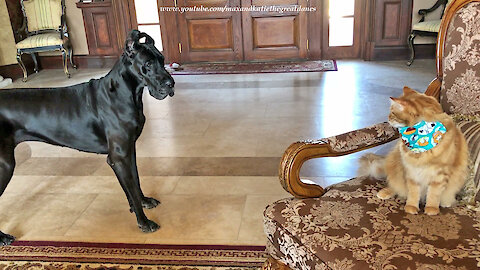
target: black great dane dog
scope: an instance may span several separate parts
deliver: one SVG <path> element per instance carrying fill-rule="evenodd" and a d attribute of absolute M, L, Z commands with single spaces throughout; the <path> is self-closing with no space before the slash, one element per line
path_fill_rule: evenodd
<path fill-rule="evenodd" d="M 69 87 L 16 89 L 0 91 L 0 196 L 3 193 L 13 174 L 15 165 L 14 148 L 22 141 L 38 141 L 99 154 L 108 154 L 107 161 L 115 173 L 126 195 L 132 211 L 136 214 L 138 225 L 143 232 L 154 232 L 160 227 L 146 217 L 142 208 L 154 208 L 160 203 L 156 199 L 145 197 L 141 190 L 136 163 L 135 143 L 142 131 L 145 121 L 143 110 L 142 96 L 145 85 L 148 88 L 150 95 L 159 100 L 174 95 L 174 80 L 164 68 L 164 56 L 155 48 L 153 39 L 144 33 L 133 29 L 126 40 L 124 52 L 112 69 L 105 77 Z M 10 245 L 14 240 L 13 236 L 0 232 L 0 245 Z"/>

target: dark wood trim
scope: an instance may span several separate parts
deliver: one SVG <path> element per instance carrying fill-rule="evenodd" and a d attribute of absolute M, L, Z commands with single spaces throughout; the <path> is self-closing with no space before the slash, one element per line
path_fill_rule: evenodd
<path fill-rule="evenodd" d="M 368 60 L 404 60 L 408 59 L 410 53 L 408 47 L 402 46 L 388 46 L 380 47 L 376 46 L 378 47 L 373 47 L 367 52 L 372 54 L 368 56 Z M 436 45 L 434 44 L 416 44 L 415 47 L 415 51 L 416 59 L 431 59 L 435 58 L 436 50 L 435 51 Z M 366 44 L 371 46 L 374 43 L 369 43 L 371 44 Z"/>
<path fill-rule="evenodd" d="M 408 47 L 404 46 L 389 46 L 381 47 L 375 46 L 372 48 L 370 48 L 369 57 L 368 61 L 369 60 L 404 60 L 408 59 L 409 53 Z M 371 45 L 375 43 L 370 43 L 370 45 Z"/>
<path fill-rule="evenodd" d="M 181 56 L 179 50 L 180 36 L 179 34 L 177 16 L 176 12 L 168 11 L 159 11 L 160 25 L 162 38 L 163 52 L 164 56 L 166 59 L 166 63 L 173 62 L 181 63 Z M 175 6 L 174 1 L 170 0 L 157 0 L 158 7 L 169 7 L 167 6 L 173 7 Z M 186 44 L 182 45 L 186 47 Z"/>
<path fill-rule="evenodd" d="M 74 61 L 78 68 L 110 68 L 118 61 L 118 56 L 103 56 L 83 55 L 78 56 L 74 56 Z M 60 55 L 54 56 L 39 56 L 39 63 L 42 69 L 56 69 L 63 68 L 62 63 L 62 59 Z"/>
<path fill-rule="evenodd" d="M 307 17 L 308 15 L 308 34 L 307 34 L 309 42 L 308 57 L 307 55 L 308 59 L 322 59 L 322 33 L 321 29 L 323 28 L 322 25 L 323 24 L 322 19 L 323 1 L 308 1 L 310 7 L 316 7 L 316 12 L 308 12 Z"/>
<path fill-rule="evenodd" d="M 436 44 L 415 44 L 415 59 L 434 59 L 436 56 Z"/>
<path fill-rule="evenodd" d="M 132 1 L 116 0 L 112 0 L 113 8 L 115 15 L 116 27 L 118 43 L 118 46 L 120 53 L 123 52 L 124 43 L 127 37 L 129 32 L 133 29 L 137 29 L 136 24 L 136 19 L 133 23 L 131 15 L 131 9 L 134 4 Z"/>
<path fill-rule="evenodd" d="M 21 36 L 16 32 L 22 27 L 24 19 L 22 10 L 21 9 L 21 5 L 19 0 L 6 0 L 6 4 L 12 28 L 14 34 L 15 42 L 17 42 L 21 41 Z"/>
<path fill-rule="evenodd" d="M 19 78 L 23 78 L 23 72 L 19 64 L 15 63 L 15 64 L 0 66 L 0 75 L 4 77 L 5 78 L 12 78 L 12 80 L 15 80 Z M 29 75 L 34 73 L 34 65 L 33 61 L 30 56 L 27 54 L 22 56 L 23 62 L 27 70 L 27 74 Z M 62 63 L 62 61 L 60 60 L 59 68 L 63 68 Z M 60 58 L 61 59 L 61 55 Z"/>

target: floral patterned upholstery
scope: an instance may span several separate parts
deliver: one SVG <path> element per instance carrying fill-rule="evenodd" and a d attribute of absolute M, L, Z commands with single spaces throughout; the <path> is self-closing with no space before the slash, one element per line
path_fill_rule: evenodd
<path fill-rule="evenodd" d="M 294 269 L 339 269 L 343 270 L 354 269 L 400 269 L 435 269 L 478 269 L 480 265 L 480 211 L 461 206 L 441 210 L 441 214 L 436 216 L 406 214 L 403 209 L 405 202 L 399 199 L 383 200 L 376 197 L 377 191 L 384 187 L 384 182 L 364 177 L 360 177 L 329 187 L 321 198 L 301 199 L 291 198 L 280 200 L 266 209 L 264 215 L 265 231 L 269 240 L 267 247 L 269 254 Z"/>
<path fill-rule="evenodd" d="M 470 180 L 474 183 L 471 184 L 473 191 L 471 192 L 472 199 L 467 199 L 466 201 L 474 200 L 480 202 L 480 121 L 475 121 L 461 120 L 457 121 L 457 125 L 461 130 L 465 137 L 469 148 L 471 164 L 471 174 L 472 176 Z M 467 185 L 468 189 L 470 187 Z"/>
<path fill-rule="evenodd" d="M 388 141 L 388 140 L 398 136 L 398 131 L 388 123 L 385 122 L 377 124 L 361 129 L 339 135 L 333 136 L 319 140 L 315 141 L 308 141 L 311 143 L 323 143 L 328 144 L 331 149 L 336 152 L 345 152 L 358 149 L 367 147 L 376 144 Z"/>
<path fill-rule="evenodd" d="M 480 115 L 480 2 L 472 2 L 463 7 L 454 16 L 447 30 L 444 53 L 443 64 L 443 78 L 440 99 L 443 108 L 447 113 L 451 113 L 471 115 Z"/>

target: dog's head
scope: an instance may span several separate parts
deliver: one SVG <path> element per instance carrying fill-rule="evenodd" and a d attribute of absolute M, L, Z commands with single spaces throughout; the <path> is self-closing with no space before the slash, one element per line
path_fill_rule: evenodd
<path fill-rule="evenodd" d="M 155 98 L 160 100 L 170 96 L 174 96 L 174 85 L 175 83 L 171 75 L 165 70 L 164 63 L 164 57 L 154 45 L 154 40 L 147 34 L 136 30 L 132 30 L 126 40 L 124 54 L 125 56 L 131 64 L 129 68 L 132 74 L 138 78 L 149 90 L 150 95 Z"/>

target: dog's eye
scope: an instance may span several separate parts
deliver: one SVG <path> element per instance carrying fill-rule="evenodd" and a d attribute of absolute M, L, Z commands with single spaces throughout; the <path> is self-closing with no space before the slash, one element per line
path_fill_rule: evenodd
<path fill-rule="evenodd" d="M 145 66 L 148 68 L 152 67 L 151 66 L 151 62 L 146 62 Z"/>

